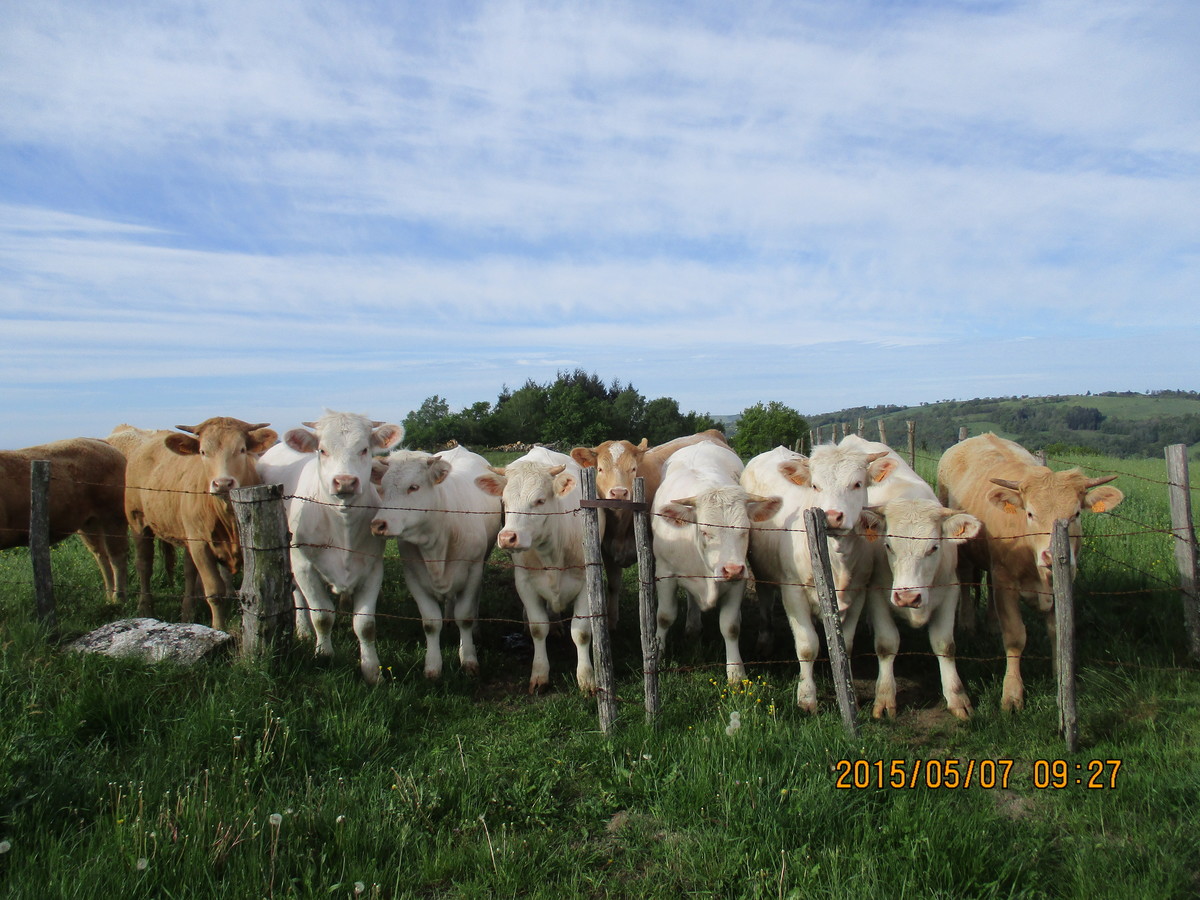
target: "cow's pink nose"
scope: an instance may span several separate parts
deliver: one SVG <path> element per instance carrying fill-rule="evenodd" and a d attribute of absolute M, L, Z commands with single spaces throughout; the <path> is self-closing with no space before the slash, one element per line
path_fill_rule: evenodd
<path fill-rule="evenodd" d="M 899 590 L 893 592 L 893 601 L 894 605 L 900 608 L 914 608 L 920 606 L 922 599 L 922 593 L 918 590 Z"/>
<path fill-rule="evenodd" d="M 727 580 L 736 580 L 742 578 L 745 568 L 743 565 L 735 564 L 726 564 L 721 567 L 720 572 L 721 577 Z"/>
<path fill-rule="evenodd" d="M 332 481 L 334 494 L 345 494 L 357 493 L 360 480 L 357 476 L 349 475 L 339 475 L 333 477 Z"/>
<path fill-rule="evenodd" d="M 610 500 L 624 500 L 628 498 L 629 494 L 628 488 L 624 487 L 613 487 L 608 490 Z"/>
<path fill-rule="evenodd" d="M 510 549 L 516 547 L 518 540 L 517 534 L 512 531 L 505 530 L 500 532 L 497 537 L 497 545 L 503 549 Z"/>
<path fill-rule="evenodd" d="M 225 493 L 237 487 L 237 480 L 231 477 L 219 477 L 211 480 L 209 489 L 211 493 L 217 494 L 220 493 Z"/>
<path fill-rule="evenodd" d="M 380 536 L 386 536 L 388 533 L 388 527 L 386 521 L 380 519 L 376 519 L 372 521 L 370 528 L 373 534 Z"/>
<path fill-rule="evenodd" d="M 845 516 L 843 512 L 836 510 L 830 510 L 826 511 L 827 526 L 834 528 L 841 528 L 845 520 Z"/>

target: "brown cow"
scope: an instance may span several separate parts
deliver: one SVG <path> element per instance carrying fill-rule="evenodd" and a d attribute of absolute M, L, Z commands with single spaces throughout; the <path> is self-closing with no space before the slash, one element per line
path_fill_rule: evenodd
<path fill-rule="evenodd" d="M 166 430 L 148 430 L 123 423 L 116 426 L 104 441 L 118 449 L 127 460 L 133 450 L 148 440 L 161 440 L 173 432 Z M 160 541 L 159 546 L 164 569 L 169 579 L 173 581 L 174 577 L 176 553 L 175 546 L 167 541 Z M 195 571 L 189 557 L 184 555 L 185 595 L 190 596 L 194 593 Z M 122 498 L 122 510 L 124 507 L 124 498 Z"/>
<path fill-rule="evenodd" d="M 17 450 L 0 452 L 0 549 L 29 545 L 31 461 L 47 459 L 50 463 L 49 516 L 50 540 L 53 544 L 77 532 L 98 563 L 109 600 L 118 601 L 124 598 L 127 585 L 128 537 L 123 508 L 125 481 L 125 458 L 101 439 L 75 438 Z"/>
<path fill-rule="evenodd" d="M 142 442 L 129 453 L 125 510 L 135 538 L 136 564 L 141 586 L 139 615 L 153 615 L 150 585 L 154 537 L 186 548 L 202 582 L 215 629 L 225 630 L 227 588 L 220 566 L 235 574 L 240 561 L 240 548 L 229 490 L 261 484 L 256 465 L 256 456 L 275 443 L 278 435 L 264 424 L 252 425 L 231 417 L 215 417 L 194 426 L 177 426 L 188 434 L 173 432 Z M 192 597 L 184 597 L 183 618 L 191 620 Z"/>
<path fill-rule="evenodd" d="M 575 447 L 570 455 L 583 468 L 597 468 L 596 484 L 598 499 L 632 500 L 634 478 L 643 477 L 647 504 L 652 503 L 662 477 L 662 466 L 672 454 L 685 446 L 706 441 L 728 446 L 722 433 L 714 428 L 703 432 L 683 437 L 649 448 L 645 438 L 637 446 L 626 440 L 608 440 L 593 448 Z M 636 562 L 636 548 L 633 525 L 633 513 L 628 510 L 605 509 L 606 519 L 602 551 L 607 587 L 607 608 L 610 627 L 618 621 L 622 570 Z"/>
<path fill-rule="evenodd" d="M 1057 473 L 1042 465 L 1022 446 L 989 433 L 965 440 L 946 451 L 938 465 L 939 498 L 943 505 L 965 510 L 984 523 L 979 537 L 985 557 L 984 565 L 991 570 L 992 592 L 1001 626 L 1007 658 L 1002 707 L 1009 711 L 1023 708 L 1024 691 L 1019 662 L 1027 639 L 1019 600 L 1032 601 L 1044 615 L 1052 646 L 1056 642 L 1050 546 L 1053 526 L 1058 519 L 1068 520 L 1073 577 L 1080 547 L 1081 531 L 1079 519 L 1082 508 L 1097 512 L 1114 509 L 1123 499 L 1123 493 L 1115 487 L 1101 487 L 1117 476 L 1089 480 L 1078 468 Z"/>

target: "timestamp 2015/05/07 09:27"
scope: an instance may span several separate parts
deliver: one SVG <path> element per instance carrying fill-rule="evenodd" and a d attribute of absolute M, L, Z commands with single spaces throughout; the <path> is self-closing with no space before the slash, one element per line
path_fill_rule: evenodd
<path fill-rule="evenodd" d="M 835 787 L 839 789 L 914 789 L 920 787 L 935 789 L 957 789 L 975 786 L 985 789 L 1006 788 L 1017 783 L 1014 779 L 1014 767 L 1019 761 L 1005 758 L 976 760 L 951 758 L 947 759 L 838 760 L 834 767 L 836 776 Z M 1091 789 L 1115 789 L 1122 760 L 1117 759 L 1080 761 L 1038 758 L 1031 761 L 1030 786 L 1036 789 L 1061 789 L 1072 787 Z M 1025 765 L 1016 770 L 1024 782 Z"/>

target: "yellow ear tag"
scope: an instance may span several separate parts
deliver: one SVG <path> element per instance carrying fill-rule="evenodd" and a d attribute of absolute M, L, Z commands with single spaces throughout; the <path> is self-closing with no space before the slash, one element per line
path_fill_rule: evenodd
<path fill-rule="evenodd" d="M 864 535 L 869 542 L 873 543 L 879 539 L 879 534 L 874 525 L 869 525 L 866 530 Z"/>
<path fill-rule="evenodd" d="M 1107 507 L 1105 501 L 1097 501 L 1092 505 L 1091 510 L 1096 513 L 1101 513 L 1105 512 Z"/>
<path fill-rule="evenodd" d="M 1016 514 L 1018 511 L 1015 505 L 1008 501 L 1005 501 L 1003 507 L 1004 512 L 1008 514 Z"/>

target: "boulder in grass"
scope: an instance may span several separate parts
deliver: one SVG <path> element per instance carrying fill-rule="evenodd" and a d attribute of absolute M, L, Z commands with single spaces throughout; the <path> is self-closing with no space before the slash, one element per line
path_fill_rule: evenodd
<path fill-rule="evenodd" d="M 133 618 L 115 621 L 83 636 L 70 644 L 68 649 L 79 652 L 98 653 L 115 657 L 139 659 L 151 663 L 166 660 L 183 665 L 192 665 L 210 656 L 228 650 L 232 645 L 233 635 L 199 624 L 163 622 L 153 618 Z"/>

